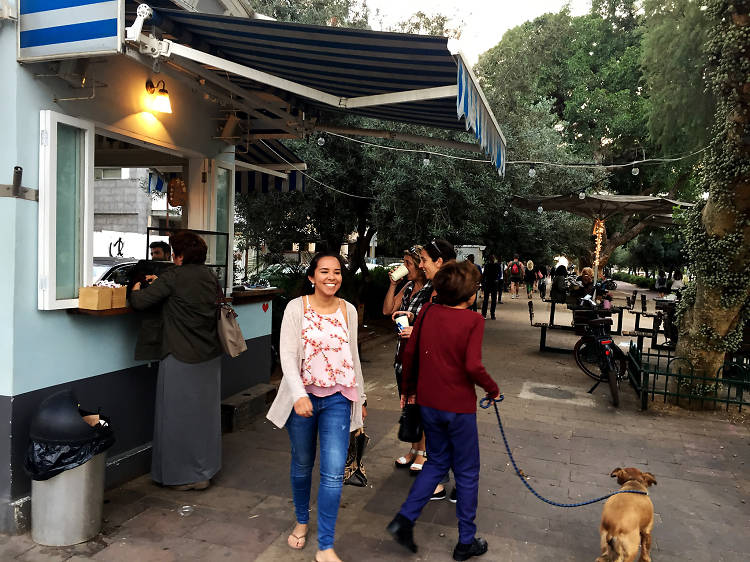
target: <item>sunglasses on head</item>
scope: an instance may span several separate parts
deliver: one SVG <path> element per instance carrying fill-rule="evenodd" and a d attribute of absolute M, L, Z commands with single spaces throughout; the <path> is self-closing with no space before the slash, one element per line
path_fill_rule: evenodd
<path fill-rule="evenodd" d="M 433 239 L 430 244 L 433 246 L 438 253 L 438 256 L 441 257 L 442 255 L 442 253 L 435 240 Z"/>

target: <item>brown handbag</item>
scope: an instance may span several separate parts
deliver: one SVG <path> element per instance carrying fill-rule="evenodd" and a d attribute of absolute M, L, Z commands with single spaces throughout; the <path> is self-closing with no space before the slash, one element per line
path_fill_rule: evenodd
<path fill-rule="evenodd" d="M 240 327 L 237 321 L 237 314 L 232 307 L 226 300 L 217 282 L 217 334 L 223 351 L 232 358 L 236 357 L 248 349 Z"/>

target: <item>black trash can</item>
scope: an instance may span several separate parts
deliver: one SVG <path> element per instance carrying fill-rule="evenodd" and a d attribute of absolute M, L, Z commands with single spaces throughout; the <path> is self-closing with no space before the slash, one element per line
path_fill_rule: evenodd
<path fill-rule="evenodd" d="M 66 390 L 51 395 L 43 401 L 31 424 L 29 445 L 24 464 L 26 470 L 32 479 L 32 539 L 39 544 L 50 546 L 66 546 L 89 540 L 99 533 L 102 515 L 106 451 L 114 442 L 114 436 L 107 420 L 97 413 L 81 410 L 72 391 Z"/>

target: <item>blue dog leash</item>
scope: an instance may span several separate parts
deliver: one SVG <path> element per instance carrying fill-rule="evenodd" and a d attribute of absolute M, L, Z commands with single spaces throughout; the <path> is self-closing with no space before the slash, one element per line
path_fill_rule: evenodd
<path fill-rule="evenodd" d="M 508 455 L 517 475 L 529 491 L 540 500 L 551 505 L 559 507 L 570 508 L 584 506 L 602 501 L 612 496 L 623 493 L 631 493 L 644 495 L 648 495 L 647 492 L 636 490 L 619 490 L 598 498 L 579 503 L 565 504 L 552 501 L 542 496 L 530 486 L 522 474 L 515 461 L 508 443 L 501 420 L 497 404 L 505 399 L 502 394 L 496 399 L 485 397 L 480 400 L 480 407 L 487 410 L 491 403 L 494 407 L 499 427 L 505 446 Z"/>

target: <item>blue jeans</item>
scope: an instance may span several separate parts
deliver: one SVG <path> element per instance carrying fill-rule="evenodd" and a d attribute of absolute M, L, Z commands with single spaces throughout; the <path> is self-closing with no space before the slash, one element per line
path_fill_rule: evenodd
<path fill-rule="evenodd" d="M 447 474 L 449 468 L 453 470 L 457 494 L 456 514 L 459 521 L 459 542 L 468 544 L 473 541 L 476 531 L 475 521 L 477 506 L 480 460 L 476 414 L 454 413 L 422 406 L 420 407 L 427 444 L 429 448 L 428 459 L 410 490 L 409 495 L 398 513 L 414 523 L 433 493 L 435 488 Z"/>
<path fill-rule="evenodd" d="M 309 508 L 313 465 L 315 461 L 317 439 L 320 435 L 320 483 L 318 493 L 318 549 L 323 550 L 333 548 L 335 528 L 343 483 L 343 477 L 349 442 L 351 407 L 351 402 L 340 393 L 325 397 L 309 396 L 313 406 L 313 415 L 308 418 L 297 415 L 293 410 L 286 424 L 291 444 L 291 483 L 297 523 L 305 524 L 309 523 Z"/>

